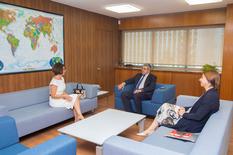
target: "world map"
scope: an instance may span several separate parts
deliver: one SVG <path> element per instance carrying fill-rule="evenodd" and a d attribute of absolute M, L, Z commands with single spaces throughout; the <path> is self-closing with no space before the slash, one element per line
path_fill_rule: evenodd
<path fill-rule="evenodd" d="M 63 45 L 63 16 L 58 15 L 39 11 L 16 6 L 5 4 L 0 3 L 0 68 L 0 73 L 6 73 L 21 72 L 39 70 L 44 70 L 51 69 L 52 62 L 63 62 L 63 57 L 64 52 Z"/>

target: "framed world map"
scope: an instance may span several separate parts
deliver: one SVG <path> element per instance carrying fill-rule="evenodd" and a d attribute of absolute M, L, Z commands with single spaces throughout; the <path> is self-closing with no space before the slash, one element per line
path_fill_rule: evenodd
<path fill-rule="evenodd" d="M 59 62 L 64 63 L 64 47 L 63 34 L 64 26 L 63 20 L 64 20 L 62 15 L 55 14 L 27 8 L 17 6 L 3 3 L 0 3 L 0 74 L 4 74 L 24 72 L 39 71 L 50 70 L 53 64 Z"/>

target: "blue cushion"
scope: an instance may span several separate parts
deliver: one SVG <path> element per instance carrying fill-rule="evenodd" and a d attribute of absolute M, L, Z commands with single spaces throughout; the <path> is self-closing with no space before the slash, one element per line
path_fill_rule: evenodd
<path fill-rule="evenodd" d="M 145 114 L 153 116 L 155 116 L 157 111 L 161 105 L 162 104 L 157 104 L 152 102 L 148 100 L 144 100 L 143 102 L 142 100 L 142 113 Z"/>
<path fill-rule="evenodd" d="M 76 87 L 76 83 L 70 82 L 66 84 L 66 91 L 68 94 L 72 94 L 73 93 L 73 89 Z"/>
<path fill-rule="evenodd" d="M 115 103 L 115 105 L 114 105 L 116 109 L 123 110 L 124 108 L 123 103 L 120 97 L 115 97 L 114 101 Z"/>
<path fill-rule="evenodd" d="M 56 108 L 50 107 L 48 101 L 44 103 L 38 104 L 10 111 L 9 114 L 11 116 L 15 119 L 17 126 L 19 137 L 21 137 L 28 134 L 33 132 L 39 130 L 57 123 L 68 119 L 73 117 L 73 111 L 62 107 L 60 108 Z M 91 109 L 95 109 L 97 106 L 97 98 L 92 98 L 94 99 L 87 99 L 81 100 L 81 110 L 83 113 L 88 111 Z"/>
<path fill-rule="evenodd" d="M 157 104 L 153 103 L 149 100 L 146 100 L 142 101 L 142 113 L 148 115 L 155 116 L 156 113 L 158 109 L 161 105 L 162 104 Z M 122 101 L 120 97 L 115 97 L 115 108 L 117 109 L 124 110 L 123 102 Z M 135 110 L 135 105 L 133 99 L 131 101 L 131 106 L 133 109 L 134 112 Z"/>
<path fill-rule="evenodd" d="M 164 86 L 165 84 L 156 83 L 156 89 L 158 89 Z"/>
<path fill-rule="evenodd" d="M 97 93 L 99 88 L 99 85 L 95 84 L 84 84 L 82 83 L 83 88 L 86 90 L 86 98 L 91 99 L 97 97 Z M 77 83 L 70 82 L 66 84 L 66 92 L 69 94 L 73 93 L 73 89 L 76 88 L 77 84 Z"/>
<path fill-rule="evenodd" d="M 96 109 L 98 105 L 97 104 L 97 97 L 91 99 L 87 99 L 87 98 L 80 101 L 80 106 L 82 114 L 83 113 L 90 111 L 92 109 Z"/>
<path fill-rule="evenodd" d="M 8 109 L 9 110 L 13 110 L 15 109 L 24 107 L 29 106 L 31 105 L 40 103 L 45 102 L 49 100 L 49 90 L 48 86 L 44 87 L 36 88 L 32 89 L 24 90 L 13 92 L 8 93 L 0 94 L 0 101 L 1 101 L 0 105 L 6 106 Z"/>
<path fill-rule="evenodd" d="M 70 137 L 65 135 L 61 135 L 49 140 L 44 143 L 37 145 L 37 146 L 27 150 L 19 154 L 20 155 L 76 155 L 76 150 L 77 144 L 76 139 Z"/>
<path fill-rule="evenodd" d="M 42 87 L 24 90 L 13 92 L 8 93 L 0 94 L 0 99 L 1 103 L 0 104 L 1 106 L 5 106 L 9 111 L 29 106 L 36 104 L 44 103 L 49 101 L 49 87 L 47 86 L 43 87 Z M 83 85 L 87 92 L 87 98 L 94 98 L 98 95 L 97 94 L 98 85 L 88 84 L 83 84 Z M 76 83 L 67 83 L 66 85 L 66 89 L 69 94 L 73 92 L 73 90 L 76 86 Z"/>
<path fill-rule="evenodd" d="M 168 128 L 164 127 L 159 127 L 155 132 L 144 140 L 143 139 L 143 143 L 145 143 L 159 147 L 163 148 L 177 152 L 185 154 L 189 154 L 191 151 L 195 143 L 183 141 L 166 137 L 164 136 L 168 133 L 173 129 Z"/>
<path fill-rule="evenodd" d="M 185 107 L 189 107 L 193 106 L 195 102 L 200 98 L 198 97 L 183 95 L 179 95 L 178 97 L 177 95 L 176 105 Z"/>
<path fill-rule="evenodd" d="M 0 105 L 0 116 L 3 116 L 8 115 L 8 108 L 6 106 Z"/>
<path fill-rule="evenodd" d="M 8 146 L 12 145 L 18 142 L 19 141 L 17 132 L 16 125 L 14 119 L 8 116 L 4 116 L 0 117 L 0 149 L 1 149 Z"/>
<path fill-rule="evenodd" d="M 112 136 L 105 141 L 103 147 L 103 155 L 185 155 L 170 150 L 143 143 L 126 138 L 118 136 Z"/>
<path fill-rule="evenodd" d="M 167 84 L 158 84 L 157 83 L 156 88 L 153 94 L 151 101 L 158 104 L 162 104 L 166 102 L 171 99 L 175 99 L 176 97 L 176 89 L 175 85 Z"/>
<path fill-rule="evenodd" d="M 82 84 L 84 88 L 86 91 L 86 98 L 91 99 L 97 97 L 97 93 L 99 88 L 99 85 L 93 84 Z"/>
<path fill-rule="evenodd" d="M 9 115 L 15 118 L 15 119 L 17 126 L 19 137 L 23 136 L 38 130 L 52 125 L 62 121 L 70 118 L 73 117 L 73 112 L 70 110 L 63 108 L 53 108 L 48 105 L 48 103 L 44 103 L 42 104 L 38 104 L 15 110 L 9 112 Z"/>
<path fill-rule="evenodd" d="M 28 148 L 27 147 L 23 145 L 18 143 L 19 144 L 15 144 L 8 147 L 0 150 L 0 155 L 17 155 L 17 154 L 22 152 L 26 150 L 28 150 Z"/>

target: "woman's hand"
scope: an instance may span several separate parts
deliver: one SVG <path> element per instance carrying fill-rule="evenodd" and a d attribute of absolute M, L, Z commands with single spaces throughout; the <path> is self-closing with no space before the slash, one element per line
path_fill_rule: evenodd
<path fill-rule="evenodd" d="M 179 111 L 178 109 L 178 113 L 180 116 L 184 116 L 182 115 L 186 112 L 184 107 L 180 107 Z"/>
<path fill-rule="evenodd" d="M 67 94 L 65 94 L 64 93 L 63 98 L 68 101 L 72 101 L 72 97 Z"/>

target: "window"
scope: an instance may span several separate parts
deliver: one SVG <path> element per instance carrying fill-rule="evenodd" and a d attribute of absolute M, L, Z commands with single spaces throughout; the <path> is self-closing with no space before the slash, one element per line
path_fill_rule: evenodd
<path fill-rule="evenodd" d="M 224 37 L 224 27 L 198 28 L 183 29 L 161 30 L 139 31 L 123 31 L 123 45 L 122 62 L 123 64 L 138 65 L 145 63 L 149 63 L 155 66 L 166 67 L 192 68 L 201 68 L 202 65 L 207 64 L 215 65 L 221 68 L 222 64 L 223 41 Z"/>
<path fill-rule="evenodd" d="M 135 64 L 140 63 L 146 63 L 151 62 L 152 48 L 152 32 L 146 31 L 144 32 L 124 32 L 124 49 L 123 56 L 124 62 Z"/>

